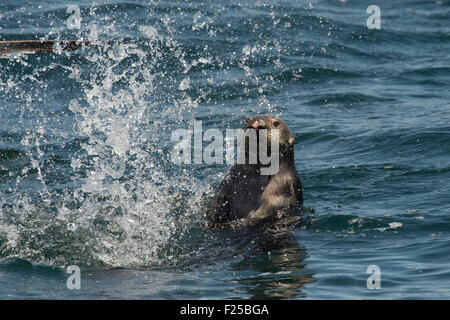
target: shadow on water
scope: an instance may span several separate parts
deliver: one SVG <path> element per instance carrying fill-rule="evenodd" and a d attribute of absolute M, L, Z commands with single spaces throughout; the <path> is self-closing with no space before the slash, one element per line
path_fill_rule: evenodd
<path fill-rule="evenodd" d="M 251 299 L 287 299 L 304 298 L 303 286 L 314 281 L 313 275 L 306 267 L 304 261 L 308 255 L 306 249 L 300 245 L 294 234 L 294 230 L 308 228 L 311 222 L 313 210 L 309 208 L 305 208 L 299 212 L 280 213 L 272 220 L 254 224 L 249 224 L 244 221 L 235 221 L 217 228 L 201 227 L 192 228 L 188 233 L 174 237 L 170 243 L 170 248 L 163 248 L 162 264 L 155 267 L 143 267 L 140 271 L 151 270 L 165 273 L 184 274 L 196 279 L 192 285 L 197 290 L 206 292 L 220 288 L 220 292 L 213 291 L 221 298 L 233 299 L 245 297 Z M 205 280 L 204 276 L 208 274 L 207 278 L 211 279 L 211 274 L 217 274 L 218 270 L 223 270 L 219 278 L 213 281 Z M 194 293 L 183 292 L 178 295 L 169 295 L 176 298 L 189 297 Z"/>
<path fill-rule="evenodd" d="M 240 272 L 251 271 L 258 274 L 254 276 L 237 278 L 236 281 L 242 284 L 251 299 L 292 299 L 298 297 L 306 297 L 302 290 L 305 284 L 313 282 L 312 274 L 308 273 L 303 262 L 307 254 L 305 249 L 301 247 L 293 240 L 281 247 L 268 251 L 267 253 L 252 257 L 246 257 L 241 261 L 232 265 L 231 269 Z"/>
<path fill-rule="evenodd" d="M 249 254 L 243 254 L 243 258 L 238 262 L 230 264 L 230 270 L 236 272 L 237 277 L 233 281 L 240 283 L 250 299 L 291 299 L 305 296 L 302 290 L 305 284 L 313 282 L 313 274 L 308 272 L 304 261 L 307 256 L 307 252 L 305 248 L 299 245 L 298 241 L 293 235 L 294 228 L 302 227 L 306 227 L 310 218 L 304 212 L 301 216 L 296 213 L 283 214 L 282 216 L 278 216 L 275 221 L 260 225 L 247 228 L 246 233 L 250 235 L 248 239 L 253 246 Z"/>

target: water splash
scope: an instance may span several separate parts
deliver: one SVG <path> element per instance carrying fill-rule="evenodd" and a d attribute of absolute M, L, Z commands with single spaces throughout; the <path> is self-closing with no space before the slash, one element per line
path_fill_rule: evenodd
<path fill-rule="evenodd" d="M 178 20 L 169 14 L 159 12 L 153 18 L 151 10 L 162 10 L 162 5 L 149 10 L 150 18 L 133 22 L 128 26 L 116 16 L 115 8 L 106 4 L 82 9 L 90 14 L 83 21 L 83 28 L 75 34 L 76 38 L 90 42 L 94 47 L 74 52 L 59 52 L 55 55 L 11 56 L 7 63 L 2 62 L 8 76 L 1 85 L 3 97 L 17 95 L 19 123 L 10 123 L 17 160 L 7 163 L 4 171 L 11 173 L 5 190 L 0 190 L 0 256 L 25 258 L 40 263 L 61 265 L 74 264 L 88 264 L 112 266 L 152 266 L 176 260 L 176 252 L 187 252 L 182 248 L 187 236 L 198 237 L 192 229 L 203 220 L 203 195 L 211 193 L 210 186 L 219 181 L 227 168 L 220 168 L 220 174 L 213 170 L 210 177 L 200 174 L 204 168 L 177 167 L 170 162 L 171 132 L 212 111 L 217 124 L 217 115 L 223 113 L 229 127 L 229 94 L 239 97 L 241 107 L 234 107 L 232 118 L 250 113 L 276 112 L 280 109 L 268 99 L 268 95 L 282 87 L 282 80 L 272 76 L 283 68 L 283 39 L 267 40 L 269 30 L 260 23 L 237 20 L 250 31 L 250 43 L 236 43 L 233 39 L 236 29 L 231 25 L 222 25 L 215 22 L 221 10 L 230 13 L 239 8 L 232 5 L 216 10 L 201 8 L 192 12 L 192 21 Z M 202 48 L 179 35 L 184 32 L 194 32 L 212 40 L 223 39 L 231 54 L 224 59 L 217 58 L 213 41 Z M 268 17 L 273 28 L 291 28 L 289 23 L 271 13 L 273 8 L 269 8 Z M 48 33 L 60 40 L 67 37 L 63 30 L 55 29 Z M 267 73 L 254 72 L 257 67 L 269 63 L 270 67 Z M 129 10 L 143 11 L 141 6 L 130 5 Z M 175 15 L 179 8 L 165 8 Z"/>
<path fill-rule="evenodd" d="M 64 188 L 49 187 L 49 172 L 56 169 L 47 167 L 43 145 L 48 145 L 59 131 L 52 134 L 48 116 L 41 109 L 40 121 L 24 134 L 21 143 L 29 162 L 22 170 L 22 175 L 16 179 L 13 201 L 1 200 L 0 249 L 3 257 L 18 256 L 28 258 L 35 262 L 61 265 L 78 263 L 112 266 L 146 266 L 164 263 L 164 253 L 159 252 L 171 239 L 174 233 L 183 233 L 202 217 L 201 197 L 208 189 L 185 171 L 175 170 L 168 163 L 168 138 L 171 127 L 184 121 L 182 114 L 190 114 L 195 105 L 185 93 L 180 98 L 169 95 L 158 97 L 154 90 L 162 82 L 154 83 L 155 78 L 166 78 L 165 84 L 179 81 L 161 67 L 177 60 L 184 66 L 183 51 L 169 34 L 164 36 L 153 26 L 140 26 L 142 38 L 134 41 L 126 40 L 100 42 L 101 38 L 117 36 L 113 24 L 106 28 L 94 23 L 87 27 L 86 38 L 98 46 L 83 57 L 60 52 L 60 62 L 32 70 L 30 74 L 32 92 L 22 91 L 17 95 L 28 103 L 22 110 L 20 119 L 26 118 L 26 108 L 34 108 L 36 97 L 47 96 L 35 86 L 46 83 L 39 76 L 46 76 L 52 68 L 63 69 L 81 91 L 79 96 L 65 103 L 74 116 L 73 131 L 67 137 L 66 145 L 72 145 L 66 164 L 70 165 L 71 177 Z M 20 180 L 36 178 L 40 183 L 38 189 L 31 196 L 23 190 Z M 23 68 L 30 66 L 25 56 L 18 58 L 18 66 Z M 8 85 L 15 90 L 19 87 L 23 88 L 23 82 L 12 82 Z M 181 202 L 184 207 L 182 211 L 176 211 Z M 170 56 L 163 58 L 161 51 Z"/>

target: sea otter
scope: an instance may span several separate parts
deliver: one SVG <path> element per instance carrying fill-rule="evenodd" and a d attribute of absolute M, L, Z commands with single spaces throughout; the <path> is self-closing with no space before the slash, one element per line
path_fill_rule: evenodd
<path fill-rule="evenodd" d="M 259 133 L 266 133 L 267 145 L 271 147 L 273 143 L 278 143 L 278 166 L 276 171 L 271 174 L 262 174 L 262 170 L 269 165 L 259 162 L 260 151 L 258 147 L 257 152 L 257 160 L 255 164 L 251 159 L 248 140 L 245 141 L 245 163 L 238 163 L 233 166 L 230 171 L 220 184 L 216 193 L 208 204 L 207 217 L 209 224 L 215 225 L 239 219 L 258 221 L 271 217 L 282 210 L 301 206 L 303 202 L 302 187 L 294 162 L 294 146 L 296 142 L 291 131 L 282 119 L 276 116 L 261 115 L 247 118 L 243 127 L 244 131 L 255 130 L 259 138 Z"/>

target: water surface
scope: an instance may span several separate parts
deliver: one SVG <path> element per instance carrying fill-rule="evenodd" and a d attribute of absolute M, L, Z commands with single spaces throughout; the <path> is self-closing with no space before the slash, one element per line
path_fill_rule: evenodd
<path fill-rule="evenodd" d="M 86 1 L 77 1 L 82 18 L 80 31 L 67 29 L 67 2 L 20 1 L 4 0 L 0 6 L 0 39 L 85 39 L 96 45 L 74 52 L 3 56 L 0 62 L 0 298 L 7 299 L 417 299 L 448 299 L 450 295 L 449 234 L 450 128 L 450 1 L 377 1 L 381 11 L 381 30 L 366 28 L 368 1 L 180 1 L 101 1 L 94 5 Z M 297 141 L 295 163 L 303 184 L 305 205 L 315 210 L 310 219 L 289 232 L 270 236 L 258 229 L 210 230 L 204 228 L 205 203 L 228 169 L 228 165 L 176 165 L 170 161 L 172 131 L 201 120 L 205 129 L 239 128 L 245 114 L 279 113 L 294 132 Z M 81 289 L 68 290 L 66 268 L 72 264 L 81 267 Z M 369 265 L 377 265 L 381 271 L 381 290 L 369 290 L 366 285 Z"/>

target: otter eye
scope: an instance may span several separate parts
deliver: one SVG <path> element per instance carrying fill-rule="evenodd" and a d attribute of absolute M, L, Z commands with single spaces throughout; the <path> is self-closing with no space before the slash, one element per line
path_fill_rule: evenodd
<path fill-rule="evenodd" d="M 274 121 L 273 124 L 276 128 L 279 124 L 279 122 L 278 121 Z"/>

